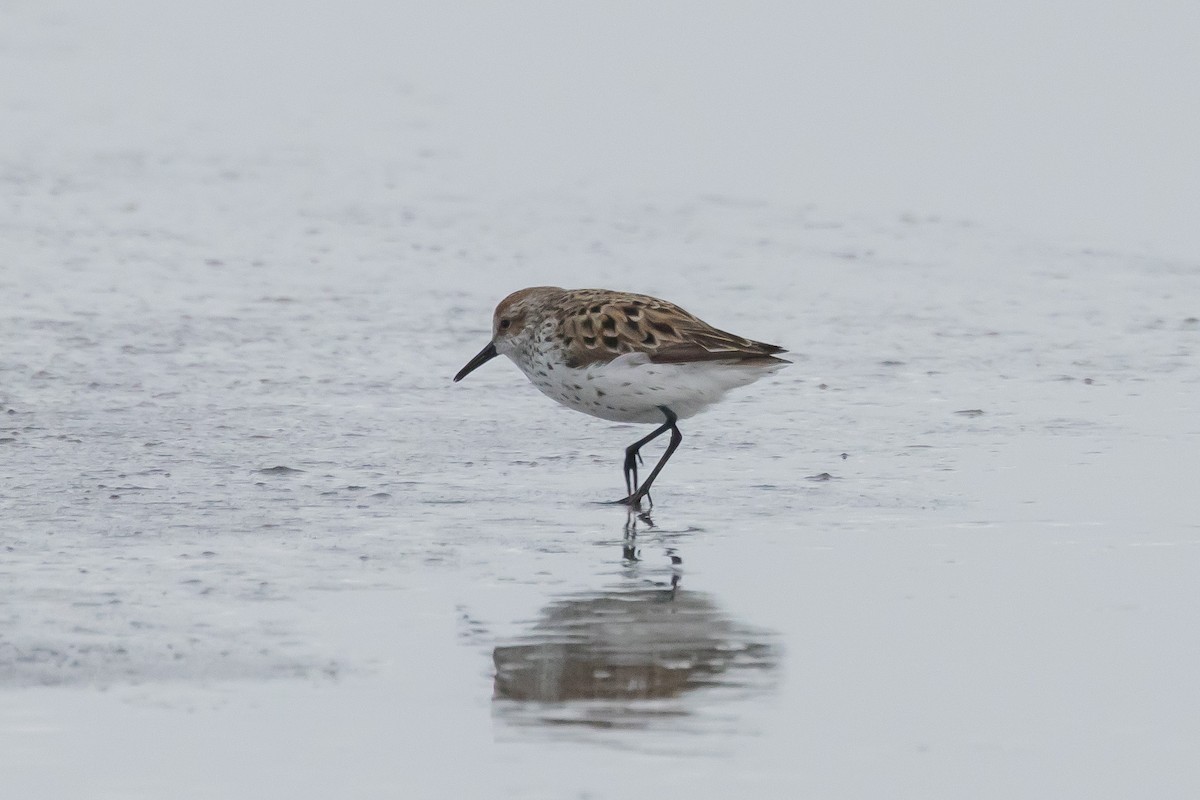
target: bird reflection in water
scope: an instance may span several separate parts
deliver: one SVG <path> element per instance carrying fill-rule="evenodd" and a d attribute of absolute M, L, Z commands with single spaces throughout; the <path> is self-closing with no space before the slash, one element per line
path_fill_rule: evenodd
<path fill-rule="evenodd" d="M 636 512 L 631 509 L 627 516 L 624 528 L 624 535 L 622 547 L 622 558 L 627 563 L 632 563 L 640 560 L 637 547 L 638 522 L 642 523 L 649 528 L 653 529 L 654 525 L 649 512 Z M 673 550 L 668 551 L 674 565 L 679 565 L 681 562 L 678 556 L 674 555 Z M 678 585 L 679 578 L 677 571 L 672 579 L 672 588 Z"/>
<path fill-rule="evenodd" d="M 495 648 L 494 710 L 498 719 L 517 725 L 573 725 L 591 728 L 645 728 L 681 720 L 723 698 L 729 700 L 768 692 L 773 688 L 779 655 L 772 633 L 751 628 L 726 616 L 708 593 L 689 590 L 680 585 L 679 558 L 673 555 L 670 573 L 651 580 L 634 576 L 609 589 L 565 595 L 547 605 L 525 634 L 513 642 Z"/>

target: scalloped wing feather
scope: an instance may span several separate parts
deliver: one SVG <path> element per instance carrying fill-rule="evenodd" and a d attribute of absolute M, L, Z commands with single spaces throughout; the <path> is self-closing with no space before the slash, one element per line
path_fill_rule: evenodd
<path fill-rule="evenodd" d="M 684 363 L 714 361 L 746 362 L 763 360 L 788 363 L 773 354 L 785 351 L 782 347 L 744 338 L 715 328 L 678 306 L 650 296 L 597 290 L 581 290 L 567 293 L 570 299 L 555 335 L 567 353 L 567 365 L 574 368 L 610 361 L 625 353 L 645 353 L 653 363 Z"/>

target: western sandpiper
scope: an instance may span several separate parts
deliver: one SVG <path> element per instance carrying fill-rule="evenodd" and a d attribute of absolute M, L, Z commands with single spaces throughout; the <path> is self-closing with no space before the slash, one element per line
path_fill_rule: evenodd
<path fill-rule="evenodd" d="M 721 399 L 728 390 L 748 384 L 791 363 L 775 355 L 785 349 L 718 330 L 673 303 L 644 295 L 595 289 L 566 290 L 556 287 L 534 287 L 518 290 L 501 301 L 494 312 L 491 341 L 456 374 L 455 383 L 497 355 L 507 355 L 539 390 L 562 405 L 606 420 L 630 423 L 660 424 L 658 428 L 625 449 L 624 470 L 627 494 L 620 502 L 636 508 L 682 440 L 676 421 L 693 416 Z M 672 435 L 662 458 L 639 487 L 637 469 L 640 448 L 667 431 Z"/>

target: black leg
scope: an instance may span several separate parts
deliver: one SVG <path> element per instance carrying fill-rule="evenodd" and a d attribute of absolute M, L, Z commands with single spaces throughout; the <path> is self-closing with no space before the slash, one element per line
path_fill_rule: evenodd
<path fill-rule="evenodd" d="M 626 451 L 626 455 L 624 465 L 624 475 L 627 488 L 627 495 L 632 495 L 638 486 L 638 462 L 643 460 L 639 453 L 632 444 Z"/>
<path fill-rule="evenodd" d="M 638 505 L 641 498 L 648 496 L 652 484 L 682 440 L 682 435 L 678 428 L 672 423 L 670 441 L 666 450 L 660 460 L 644 483 L 631 498 L 631 505 Z"/>
<path fill-rule="evenodd" d="M 638 461 L 642 460 L 639 452 L 640 448 L 672 428 L 676 419 L 675 415 L 664 409 L 664 413 L 669 414 L 668 421 L 648 435 L 627 447 L 624 465 L 624 474 L 627 487 L 627 500 L 634 495 L 638 487 Z"/>
<path fill-rule="evenodd" d="M 623 502 L 634 507 L 639 506 L 642 499 L 647 498 L 652 484 L 682 440 L 682 435 L 676 426 L 678 418 L 668 407 L 660 406 L 667 420 L 664 424 L 647 436 L 627 448 L 626 455 L 626 473 L 627 487 L 632 490 Z M 666 431 L 671 431 L 670 442 L 662 457 L 645 482 L 635 490 L 631 488 L 636 485 L 636 466 L 633 461 L 641 447 Z M 630 475 L 634 477 L 631 485 Z"/>

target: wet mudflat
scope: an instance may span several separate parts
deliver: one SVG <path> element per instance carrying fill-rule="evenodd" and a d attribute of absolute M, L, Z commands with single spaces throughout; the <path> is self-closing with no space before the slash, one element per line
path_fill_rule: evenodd
<path fill-rule="evenodd" d="M 463 156 L 433 146 L 459 134 L 418 90 L 397 90 L 390 135 L 364 133 L 352 118 L 393 83 L 365 81 L 356 100 L 308 75 L 317 98 L 339 99 L 350 122 L 294 111 L 310 128 L 224 96 L 163 100 L 171 79 L 204 86 L 240 64 L 223 62 L 190 79 L 169 45 L 194 19 L 131 50 L 160 69 L 129 60 L 122 31 L 85 17 L 12 13 L 31 38 L 0 52 L 10 65 L 43 64 L 56 90 L 76 92 L 69 108 L 15 87 L 4 100 L 25 126 L 1 178 L 7 195 L 0 334 L 0 788 L 13 797 L 621 797 L 654 795 L 882 797 L 1189 797 L 1198 790 L 1200 504 L 1193 488 L 1200 469 L 1200 275 L 1196 263 L 1132 251 L 1099 252 L 966 223 L 912 215 L 854 217 L 772 199 L 685 192 L 468 189 Z M 720 327 L 790 347 L 796 364 L 683 425 L 684 443 L 659 481 L 647 518 L 602 503 L 622 495 L 621 450 L 648 429 L 602 422 L 556 407 L 501 360 L 454 386 L 449 378 L 486 341 L 494 302 L 516 287 L 539 284 L 630 289 L 668 297 Z M 103 114 L 117 83 L 86 93 L 91 62 L 137 89 L 129 116 Z M 299 103 L 308 98 L 269 68 L 255 77 Z M 203 116 L 220 112 L 256 124 L 235 137 Z"/>

